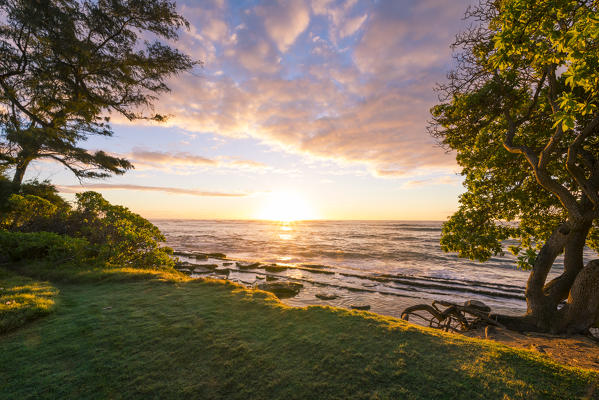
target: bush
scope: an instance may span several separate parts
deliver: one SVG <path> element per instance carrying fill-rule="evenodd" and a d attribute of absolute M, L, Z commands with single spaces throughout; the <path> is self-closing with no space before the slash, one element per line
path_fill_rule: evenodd
<path fill-rule="evenodd" d="M 22 185 L 19 194 L 11 194 L 1 207 L 0 214 L 0 229 L 16 233 L 39 233 L 38 236 L 22 236 L 26 241 L 22 246 L 12 250 L 10 260 L 40 258 L 47 257 L 54 261 L 66 258 L 81 261 L 84 254 L 70 254 L 80 245 L 87 249 L 86 257 L 92 254 L 95 262 L 111 266 L 141 268 L 171 268 L 175 265 L 171 258 L 172 250 L 159 244 L 165 240 L 158 228 L 142 217 L 121 206 L 112 205 L 97 192 L 87 192 L 76 194 L 77 201 L 74 209 L 58 195 L 56 189 L 47 182 L 33 181 Z M 9 249 L 9 241 L 18 239 L 19 235 L 10 236 L 5 231 L 1 249 Z M 76 237 L 83 242 L 68 241 Z M 28 255 L 27 245 L 32 253 Z"/>
<path fill-rule="evenodd" d="M 13 194 L 8 197 L 5 208 L 0 217 L 0 229 L 5 229 L 10 231 L 27 232 L 51 231 L 58 233 L 65 233 L 65 224 L 66 210 L 60 208 L 46 199 L 33 195 L 25 195 Z"/>
<path fill-rule="evenodd" d="M 19 194 L 24 195 L 33 195 L 44 199 L 48 201 L 54 205 L 60 210 L 69 210 L 70 206 L 68 202 L 63 199 L 58 193 L 57 189 L 51 184 L 47 181 L 30 180 L 24 183 L 20 186 Z"/>
<path fill-rule="evenodd" d="M 53 262 L 62 263 L 70 261 L 77 263 L 82 263 L 87 261 L 93 254 L 93 250 L 88 241 L 82 238 L 75 238 L 65 235 L 48 232 L 32 232 L 28 233 L 20 232 L 9 232 L 4 230 L 0 230 L 0 253 L 5 261 L 9 261 L 16 262 L 25 260 L 46 259 Z"/>
<path fill-rule="evenodd" d="M 67 218 L 70 212 L 70 206 L 58 193 L 55 187 L 46 181 L 40 182 L 35 180 L 22 184 L 18 193 L 12 193 L 12 183 L 0 174 L 0 229 L 22 232 L 34 232 L 45 231 L 63 234 L 67 233 Z"/>
<path fill-rule="evenodd" d="M 12 183 L 4 174 L 3 176 L 2 166 L 0 166 L 0 212 L 4 209 L 6 201 L 12 192 Z"/>
<path fill-rule="evenodd" d="M 174 263 L 170 256 L 172 252 L 171 248 L 159 246 L 165 239 L 157 227 L 139 215 L 132 212 L 125 207 L 112 205 L 97 192 L 86 192 L 76 194 L 77 200 L 76 208 L 70 215 L 70 228 L 74 230 L 73 235 L 84 237 L 97 248 L 99 258 L 109 264 L 114 266 L 146 268 L 172 268 Z"/>

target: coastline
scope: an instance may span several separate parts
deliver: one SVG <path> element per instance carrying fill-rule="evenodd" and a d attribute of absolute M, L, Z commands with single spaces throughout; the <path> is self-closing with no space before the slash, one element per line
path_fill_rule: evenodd
<path fill-rule="evenodd" d="M 443 252 L 439 244 L 442 223 L 438 221 L 417 222 L 411 221 L 311 221 L 291 223 L 282 223 L 262 221 L 200 220 L 156 220 L 166 239 L 166 244 L 173 249 L 193 255 L 190 259 L 181 259 L 196 264 L 216 264 L 218 269 L 230 268 L 215 260 L 203 260 L 193 257 L 197 252 L 212 253 L 225 253 L 231 261 L 249 265 L 253 264 L 285 266 L 288 270 L 280 272 L 281 279 L 292 279 L 305 286 L 298 296 L 284 301 L 296 305 L 325 304 L 348 307 L 354 302 L 369 304 L 372 310 L 381 314 L 399 317 L 403 308 L 416 303 L 429 303 L 435 300 L 443 300 L 460 304 L 473 299 L 483 302 L 497 312 L 504 314 L 520 314 L 526 311 L 524 291 L 529 272 L 516 269 L 513 256 L 507 252 L 482 263 L 459 258 L 454 254 Z M 255 270 L 231 271 L 229 278 L 249 286 L 256 286 L 264 276 L 264 269 Z M 340 297 L 336 302 L 321 302 L 314 295 L 331 290 Z M 559 260 L 549 277 L 557 276 L 561 272 Z M 319 265 L 325 268 L 300 269 L 306 265 Z"/>
<path fill-rule="evenodd" d="M 525 312 L 523 307 L 507 307 L 503 305 L 506 298 L 517 304 L 524 304 L 523 288 L 504 285 L 482 288 L 479 282 L 459 282 L 401 275 L 379 274 L 369 274 L 361 271 L 317 264 L 265 263 L 255 260 L 230 259 L 224 254 L 174 251 L 180 262 L 176 268 L 194 278 L 205 277 L 230 280 L 250 288 L 256 288 L 268 281 L 289 282 L 301 285 L 298 291 L 292 295 L 281 297 L 281 301 L 288 305 L 298 307 L 314 305 L 334 306 L 350 309 L 358 307 L 383 315 L 399 318 L 406 307 L 422 303 L 429 303 L 433 300 L 443 300 L 459 303 L 473 299 L 485 302 L 492 306 L 495 311 L 511 314 Z"/>

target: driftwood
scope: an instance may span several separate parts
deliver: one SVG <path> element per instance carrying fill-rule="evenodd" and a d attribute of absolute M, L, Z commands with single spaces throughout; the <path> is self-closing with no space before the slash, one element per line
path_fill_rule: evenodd
<path fill-rule="evenodd" d="M 401 317 L 403 320 L 416 322 L 416 323 L 438 329 L 460 333 L 490 325 L 500 327 L 504 326 L 490 317 L 490 309 L 483 305 L 483 307 L 468 301 L 464 305 L 460 305 L 445 301 L 433 301 L 431 305 L 425 304 L 419 304 L 407 308 L 402 312 Z"/>

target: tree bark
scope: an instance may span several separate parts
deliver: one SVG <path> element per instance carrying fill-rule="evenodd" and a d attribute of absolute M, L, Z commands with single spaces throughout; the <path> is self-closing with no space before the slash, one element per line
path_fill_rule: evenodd
<path fill-rule="evenodd" d="M 563 251 L 569 238 L 572 230 L 570 222 L 565 222 L 556 229 L 545 243 L 537 256 L 532 270 L 528 280 L 525 294 L 527 301 L 527 321 L 534 322 L 537 328 L 544 331 L 549 330 L 556 310 L 554 306 L 549 302 L 543 290 L 546 282 L 547 276 L 555 260 Z"/>
<path fill-rule="evenodd" d="M 575 333 L 584 333 L 596 322 L 599 317 L 599 260 L 593 260 L 586 265 L 580 272 L 574 281 L 568 297 L 568 302 L 558 313 L 559 318 L 554 329 L 558 332 Z"/>
<path fill-rule="evenodd" d="M 12 182 L 12 188 L 14 193 L 18 192 L 22 183 L 26 170 L 31 160 L 32 159 L 26 158 L 18 162 L 16 166 L 15 171 Z"/>
<path fill-rule="evenodd" d="M 526 315 L 518 316 L 494 315 L 495 319 L 510 329 L 521 331 L 535 331 L 559 333 L 579 333 L 586 332 L 591 325 L 599 319 L 599 260 L 592 261 L 583 267 L 583 252 L 587 236 L 592 224 L 592 220 L 574 223 L 568 222 L 563 224 L 553 232 L 539 253 L 527 283 L 526 294 L 528 309 Z M 549 272 L 556 258 L 564 250 L 564 271 L 560 276 L 545 284 Z M 568 302 L 560 310 L 560 303 L 567 298 Z"/>
<path fill-rule="evenodd" d="M 545 285 L 543 291 L 552 303 L 552 307 L 556 307 L 559 303 L 567 298 L 574 281 L 584 266 L 583 253 L 587 236 L 592 225 L 592 220 L 582 223 L 578 226 L 572 229 L 564 248 L 564 272 L 559 276 Z"/>

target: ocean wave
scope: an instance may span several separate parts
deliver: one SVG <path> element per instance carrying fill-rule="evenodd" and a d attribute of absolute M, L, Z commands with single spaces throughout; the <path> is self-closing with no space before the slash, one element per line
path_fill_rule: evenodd
<path fill-rule="evenodd" d="M 443 253 L 439 244 L 442 222 L 382 221 L 309 221 L 287 224 L 264 221 L 215 221 L 161 220 L 154 223 L 165 233 L 167 245 L 175 249 L 203 253 L 222 253 L 250 260 L 268 260 L 272 262 L 307 263 L 330 265 L 341 270 L 345 269 L 366 274 L 392 274 L 424 277 L 429 282 L 445 286 L 444 280 L 455 282 L 458 289 L 463 284 L 485 287 L 490 291 L 525 286 L 528 272 L 515 269 L 515 258 L 509 254 L 494 257 L 485 264 L 459 258 L 454 254 Z M 553 277 L 561 271 L 559 258 L 551 273 Z"/>

